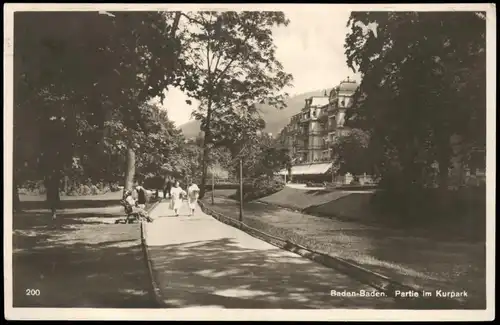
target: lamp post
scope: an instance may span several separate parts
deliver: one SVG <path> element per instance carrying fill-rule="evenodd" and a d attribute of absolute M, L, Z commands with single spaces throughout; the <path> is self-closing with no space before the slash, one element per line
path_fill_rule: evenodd
<path fill-rule="evenodd" d="M 332 182 L 332 186 L 334 186 L 334 179 L 335 181 L 334 176 L 334 160 L 332 159 L 331 174 Z"/>
<path fill-rule="evenodd" d="M 212 169 L 212 185 L 211 200 L 212 205 L 214 205 L 214 193 L 215 187 L 214 183 L 215 183 L 214 171 Z"/>
<path fill-rule="evenodd" d="M 239 217 L 239 221 L 242 222 L 243 216 L 243 169 L 242 158 L 240 158 L 239 163 L 239 174 L 240 182 L 239 180 L 240 190 L 240 198 Z"/>

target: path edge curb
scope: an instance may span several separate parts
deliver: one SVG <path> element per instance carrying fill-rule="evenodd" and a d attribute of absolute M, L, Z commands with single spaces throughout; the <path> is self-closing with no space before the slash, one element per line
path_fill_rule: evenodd
<path fill-rule="evenodd" d="M 150 280 L 151 287 L 150 290 L 150 294 L 158 307 L 163 308 L 167 307 L 162 296 L 160 288 L 157 282 L 155 277 L 151 259 L 149 253 L 147 242 L 146 229 L 145 221 L 141 221 L 140 224 L 141 242 L 141 246 L 143 251 L 144 257 Z M 147 211 L 149 213 L 155 209 L 159 204 L 162 200 L 160 199 L 154 203 Z"/>
<path fill-rule="evenodd" d="M 424 288 L 404 284 L 389 277 L 367 269 L 358 265 L 352 263 L 339 257 L 332 256 L 303 246 L 292 242 L 288 240 L 271 235 L 249 226 L 244 223 L 214 211 L 205 205 L 208 205 L 199 199 L 199 206 L 204 213 L 225 224 L 239 229 L 252 236 L 265 241 L 275 246 L 299 255 L 313 261 L 335 270 L 383 292 L 389 297 L 393 297 L 396 301 L 409 309 L 413 309 L 418 308 L 418 299 L 406 299 L 394 297 L 394 293 L 397 289 L 402 292 L 410 291 L 422 293 Z M 452 309 L 465 309 L 463 303 L 457 300 L 451 299 L 439 299 L 425 298 L 425 305 L 431 305 L 433 301 L 434 303 L 442 308 L 424 308 L 436 310 L 443 309 L 447 310 Z"/>

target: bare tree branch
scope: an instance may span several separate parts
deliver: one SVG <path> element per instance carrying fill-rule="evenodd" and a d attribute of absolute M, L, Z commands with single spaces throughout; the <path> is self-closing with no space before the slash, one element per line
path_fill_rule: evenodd
<path fill-rule="evenodd" d="M 240 47 L 238 44 L 236 54 L 233 56 L 227 65 L 221 72 L 222 73 L 218 74 L 214 80 L 214 84 L 218 82 L 222 76 L 226 73 L 232 64 L 240 54 L 239 51 L 238 53 Z M 248 34 L 245 38 L 242 44 L 245 44 L 250 37 L 250 34 Z"/>
<path fill-rule="evenodd" d="M 185 17 L 186 18 L 191 22 L 193 22 L 203 26 L 206 26 L 203 22 L 191 17 L 186 14 L 181 12 L 181 16 Z"/>

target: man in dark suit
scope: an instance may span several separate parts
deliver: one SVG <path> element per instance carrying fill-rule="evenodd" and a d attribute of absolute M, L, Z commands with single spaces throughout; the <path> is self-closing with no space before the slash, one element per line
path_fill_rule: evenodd
<path fill-rule="evenodd" d="M 169 177 L 167 177 L 166 180 L 163 193 L 163 197 L 166 198 L 168 193 L 168 197 L 171 198 L 171 194 L 170 191 L 172 187 L 173 183 L 172 179 Z"/>
<path fill-rule="evenodd" d="M 143 209 L 145 209 L 145 208 L 147 201 L 147 196 L 145 188 L 141 185 L 143 184 L 139 184 L 136 188 L 138 198 L 137 199 L 137 205 Z"/>

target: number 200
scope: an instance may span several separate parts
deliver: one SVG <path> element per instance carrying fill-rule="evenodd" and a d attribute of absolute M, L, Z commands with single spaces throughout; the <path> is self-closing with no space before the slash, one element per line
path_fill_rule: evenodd
<path fill-rule="evenodd" d="M 39 296 L 40 294 L 40 290 L 36 289 L 26 289 L 26 295 L 29 296 Z"/>

